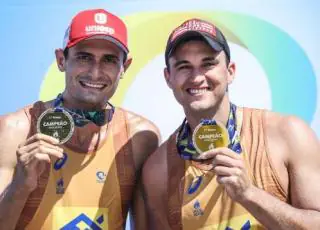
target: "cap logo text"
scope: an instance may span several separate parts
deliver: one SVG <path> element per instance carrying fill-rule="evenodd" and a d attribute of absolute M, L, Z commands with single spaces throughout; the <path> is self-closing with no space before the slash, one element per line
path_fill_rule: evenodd
<path fill-rule="evenodd" d="M 115 31 L 113 28 L 100 25 L 92 25 L 90 26 L 86 26 L 85 29 L 87 35 L 94 34 L 105 34 L 112 35 L 116 32 Z"/>
<path fill-rule="evenodd" d="M 201 21 L 195 20 L 191 20 L 193 21 L 188 21 L 176 29 L 173 34 L 171 38 L 171 41 L 173 41 L 176 37 L 185 32 L 190 31 L 194 31 L 205 32 L 214 36 L 216 36 L 216 32 L 215 27 L 211 24 Z"/>

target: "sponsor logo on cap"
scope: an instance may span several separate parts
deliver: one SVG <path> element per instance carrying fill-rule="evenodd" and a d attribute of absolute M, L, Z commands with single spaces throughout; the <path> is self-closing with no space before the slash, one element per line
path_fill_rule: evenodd
<path fill-rule="evenodd" d="M 216 31 L 214 26 L 213 25 L 206 22 L 196 20 L 192 20 L 185 23 L 181 26 L 175 30 L 172 36 L 171 41 L 173 41 L 176 37 L 185 32 L 190 31 L 194 31 L 205 32 L 210 34 L 214 36 L 216 36 Z"/>
<path fill-rule="evenodd" d="M 105 26 L 99 25 L 89 25 L 91 26 L 86 26 L 85 30 L 87 35 L 94 34 L 105 34 L 112 35 L 116 32 L 115 31 L 113 28 Z"/>
<path fill-rule="evenodd" d="M 97 24 L 105 24 L 107 21 L 107 15 L 104 13 L 97 13 L 94 15 L 94 19 Z"/>

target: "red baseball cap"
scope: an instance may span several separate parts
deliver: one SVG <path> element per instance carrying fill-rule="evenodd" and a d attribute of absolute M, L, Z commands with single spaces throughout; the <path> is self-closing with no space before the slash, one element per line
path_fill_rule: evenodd
<path fill-rule="evenodd" d="M 72 20 L 69 26 L 66 31 L 63 44 L 63 49 L 72 47 L 81 41 L 89 39 L 105 39 L 114 43 L 127 54 L 129 52 L 127 40 L 127 30 L 126 26 L 122 20 L 118 17 L 103 9 L 93 9 L 79 12 Z"/>

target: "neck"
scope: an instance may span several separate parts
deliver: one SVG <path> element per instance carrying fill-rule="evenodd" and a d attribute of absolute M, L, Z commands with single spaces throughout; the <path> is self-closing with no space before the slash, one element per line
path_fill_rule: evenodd
<path fill-rule="evenodd" d="M 98 103 L 79 102 L 79 101 L 73 99 L 71 95 L 69 95 L 66 91 L 62 93 L 63 103 L 63 107 L 67 108 L 68 109 L 76 109 L 88 111 L 100 111 L 106 108 L 107 106 L 107 101 L 100 103 L 96 104 Z"/>
<path fill-rule="evenodd" d="M 186 118 L 191 128 L 192 132 L 193 132 L 195 128 L 200 122 L 203 119 L 217 120 L 221 122 L 225 125 L 226 125 L 228 120 L 230 109 L 230 103 L 228 95 L 225 95 L 225 96 L 220 103 L 216 103 L 218 104 L 212 108 L 209 109 L 204 111 L 195 111 L 187 110 L 185 109 Z"/>

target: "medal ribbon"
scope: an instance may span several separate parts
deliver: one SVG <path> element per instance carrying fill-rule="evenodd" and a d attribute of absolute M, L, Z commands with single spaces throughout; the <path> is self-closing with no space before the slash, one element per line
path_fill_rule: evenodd
<path fill-rule="evenodd" d="M 180 157 L 186 160 L 191 160 L 193 155 L 194 155 L 198 154 L 193 144 L 191 136 L 191 129 L 185 118 L 177 134 L 177 140 L 176 144 Z M 241 154 L 242 150 L 240 142 L 240 136 L 237 130 L 236 123 L 236 107 L 234 104 L 230 103 L 230 110 L 228 119 L 226 127 L 227 128 L 230 140 L 230 144 L 228 145 L 228 149 L 229 148 L 235 152 Z M 216 125 L 216 121 L 215 120 L 203 119 L 202 121 L 201 119 L 201 124 L 206 125 Z"/>
<path fill-rule="evenodd" d="M 64 110 L 65 111 L 69 113 L 72 117 L 74 121 L 76 126 L 81 127 L 89 123 L 90 121 L 94 123 L 98 126 L 100 126 L 104 125 L 106 121 L 105 117 L 106 109 L 101 110 L 97 111 L 90 111 L 78 109 L 68 109 L 64 107 L 63 106 L 63 98 L 61 92 L 56 98 L 54 101 L 53 105 L 55 108 L 56 112 Z M 109 113 L 108 122 L 110 122 L 114 113 L 115 108 L 112 104 L 108 102 L 108 105 L 112 106 L 111 107 L 111 113 Z"/>

